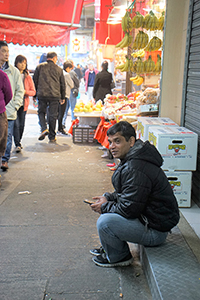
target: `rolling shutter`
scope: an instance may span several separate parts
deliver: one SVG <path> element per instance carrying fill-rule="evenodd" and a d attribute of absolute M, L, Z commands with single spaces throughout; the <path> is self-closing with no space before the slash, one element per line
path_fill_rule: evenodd
<path fill-rule="evenodd" d="M 183 102 L 182 125 L 198 134 L 198 150 L 197 167 L 197 171 L 193 172 L 192 189 L 192 199 L 200 206 L 200 0 L 190 0 L 190 6 L 188 22 L 188 28 L 186 48 L 186 61 L 185 66 L 184 77 Z"/>

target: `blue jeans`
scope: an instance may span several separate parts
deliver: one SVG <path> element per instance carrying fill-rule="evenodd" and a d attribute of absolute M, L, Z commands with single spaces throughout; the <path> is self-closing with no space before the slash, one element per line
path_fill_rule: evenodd
<path fill-rule="evenodd" d="M 148 228 L 147 230 L 145 227 L 138 219 L 127 219 L 118 214 L 114 213 L 106 213 L 101 215 L 97 221 L 97 228 L 101 244 L 106 253 L 108 260 L 112 263 L 118 262 L 127 256 L 130 252 L 129 247 L 127 242 L 135 243 L 146 246 L 157 246 L 161 244 L 165 241 L 168 234 L 167 232 L 160 232 L 154 229 Z"/>
<path fill-rule="evenodd" d="M 66 109 L 64 115 L 62 122 L 62 123 L 65 127 L 65 123 L 66 121 L 69 108 L 71 108 L 71 120 L 72 120 L 76 119 L 74 115 L 74 111 L 73 113 L 77 100 L 76 96 L 75 98 L 72 92 L 71 90 L 69 101 L 67 101 Z"/>
<path fill-rule="evenodd" d="M 3 157 L 2 155 L 2 161 L 4 161 L 8 162 L 10 158 L 10 156 L 12 145 L 12 136 L 13 136 L 14 122 L 16 121 L 12 120 L 8 120 L 8 130 L 7 143 L 5 153 Z"/>

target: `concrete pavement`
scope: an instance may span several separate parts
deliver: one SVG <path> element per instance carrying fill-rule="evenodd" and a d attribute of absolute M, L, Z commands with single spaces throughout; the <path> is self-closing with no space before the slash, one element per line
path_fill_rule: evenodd
<path fill-rule="evenodd" d="M 99 245 L 96 227 L 96 222 L 98 215 L 91 211 L 89 205 L 83 203 L 83 199 L 102 194 L 106 191 L 112 191 L 111 178 L 112 173 L 106 165 L 109 161 L 101 158 L 102 151 L 98 149 L 98 144 L 73 144 L 71 137 L 58 136 L 56 145 L 48 143 L 47 137 L 44 141 L 38 141 L 39 129 L 37 114 L 27 114 L 25 133 L 22 142 L 23 148 L 22 153 L 17 154 L 13 152 L 9 164 L 9 172 L 0 172 L 2 179 L 2 186 L 0 190 L 0 300 L 79 300 L 83 299 L 94 300 L 109 300 L 124 299 L 151 300 L 151 295 L 138 258 L 138 249 L 136 245 L 130 245 L 135 261 L 130 267 L 109 269 L 97 267 L 92 261 L 92 257 L 88 250 Z M 70 125 L 70 117 L 67 124 Z"/>

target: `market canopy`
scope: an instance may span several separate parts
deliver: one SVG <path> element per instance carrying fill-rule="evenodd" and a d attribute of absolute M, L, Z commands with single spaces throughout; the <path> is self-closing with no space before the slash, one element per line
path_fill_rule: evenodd
<path fill-rule="evenodd" d="M 2 0 L 0 3 L 0 40 L 4 40 L 8 43 L 31 45 L 42 46 L 55 46 L 67 44 L 69 43 L 69 36 L 70 30 L 80 27 L 79 25 L 83 4 L 83 0 L 17 0 Z"/>

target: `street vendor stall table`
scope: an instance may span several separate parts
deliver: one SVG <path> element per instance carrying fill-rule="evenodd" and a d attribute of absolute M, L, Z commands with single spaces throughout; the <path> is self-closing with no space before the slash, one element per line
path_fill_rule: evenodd
<path fill-rule="evenodd" d="M 97 111 L 95 112 L 87 112 L 89 113 L 82 112 L 78 112 L 74 113 L 75 117 L 79 119 L 79 125 L 81 126 L 85 126 L 87 125 L 92 126 L 96 126 L 98 125 L 100 121 L 101 111 Z"/>

